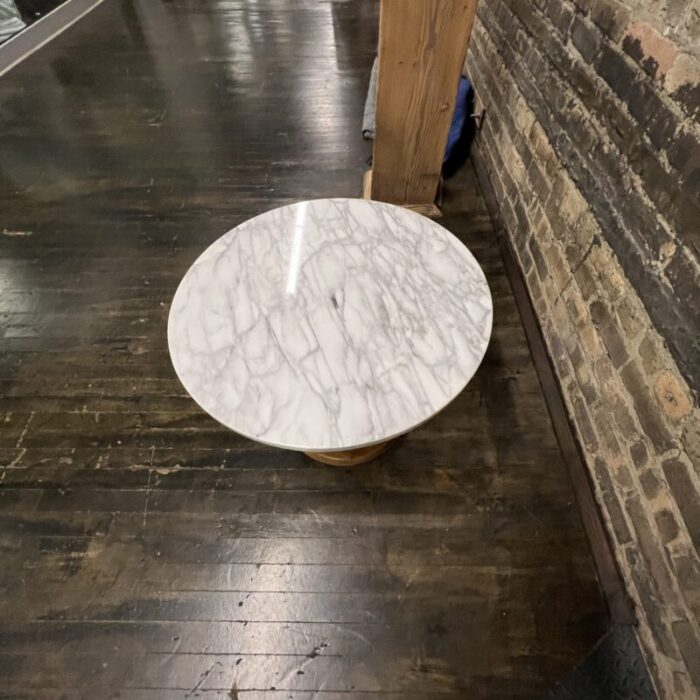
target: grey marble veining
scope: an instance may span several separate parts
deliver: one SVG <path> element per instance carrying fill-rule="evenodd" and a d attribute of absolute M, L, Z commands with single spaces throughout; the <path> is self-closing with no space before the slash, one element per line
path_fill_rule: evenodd
<path fill-rule="evenodd" d="M 479 366 L 489 342 L 492 320 L 492 299 L 482 270 L 466 247 L 438 223 L 394 205 L 352 199 L 306 201 L 267 212 L 240 225 L 212 244 L 191 266 L 177 289 L 169 315 L 168 339 L 173 365 L 185 388 L 207 413 L 233 430 L 258 441 L 291 449 L 328 450 L 360 447 L 400 435 L 429 419 L 460 393 Z"/>

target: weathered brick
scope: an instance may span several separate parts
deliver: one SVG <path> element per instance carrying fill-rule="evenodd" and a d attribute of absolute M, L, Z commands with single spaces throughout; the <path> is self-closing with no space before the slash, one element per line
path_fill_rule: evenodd
<path fill-rule="evenodd" d="M 579 384 L 580 389 L 586 402 L 590 405 L 597 401 L 599 397 L 599 390 L 593 380 L 592 375 L 587 365 L 582 362 L 579 367 L 574 366 L 575 373 Z"/>
<path fill-rule="evenodd" d="M 639 441 L 634 443 L 630 446 L 630 455 L 635 465 L 639 468 L 643 467 L 648 461 L 648 453 L 646 447 L 643 442 Z"/>
<path fill-rule="evenodd" d="M 629 22 L 630 12 L 626 6 L 616 0 L 589 0 L 590 10 L 590 17 L 601 29 L 606 34 L 616 41 L 620 40 L 624 29 Z"/>
<path fill-rule="evenodd" d="M 641 311 L 637 305 L 635 304 L 631 295 L 627 295 L 621 299 L 616 309 L 616 313 L 619 323 L 628 342 L 638 338 L 645 326 Z"/>
<path fill-rule="evenodd" d="M 575 371 L 581 369 L 584 364 L 585 360 L 582 350 L 578 341 L 578 337 L 575 333 L 571 333 L 566 336 L 565 342 L 568 354 Z"/>
<path fill-rule="evenodd" d="M 679 527 L 674 515 L 669 509 L 664 509 L 654 514 L 657 527 L 661 535 L 662 541 L 665 544 L 670 542 L 678 536 L 679 532 Z"/>
<path fill-rule="evenodd" d="M 679 249 L 667 265 L 664 271 L 666 276 L 673 285 L 674 290 L 677 295 L 679 304 L 688 305 L 692 307 L 697 324 L 691 327 L 700 328 L 700 306 L 697 302 L 697 294 L 700 287 L 700 273 L 698 269 L 698 263 L 691 259 L 689 252 Z M 694 341 L 700 347 L 700 334 L 694 333 Z"/>
<path fill-rule="evenodd" d="M 648 500 L 653 500 L 660 492 L 664 487 L 663 483 L 652 469 L 647 469 L 640 474 L 640 481 L 645 495 Z"/>
<path fill-rule="evenodd" d="M 638 290 L 654 322 L 667 337 L 674 336 L 669 345 L 675 358 L 695 383 L 700 382 L 700 364 L 700 348 L 693 346 L 693 341 L 687 334 L 679 333 L 677 329 L 691 323 L 692 312 L 689 307 L 678 305 L 673 289 L 665 288 L 663 282 L 642 257 L 640 246 L 648 246 L 657 256 L 670 241 L 664 227 L 657 222 L 655 211 L 630 189 L 625 180 L 620 191 L 620 176 L 609 175 L 612 179 L 602 188 L 600 177 L 592 175 L 600 166 L 600 159 L 587 159 L 587 154 L 576 151 L 571 142 L 561 136 L 562 130 L 567 128 L 566 122 L 553 122 L 553 115 L 559 114 L 568 98 L 565 92 L 560 92 L 559 82 L 550 77 L 547 64 L 535 48 L 531 46 L 526 65 L 538 79 L 537 83 L 523 72 L 523 65 L 513 56 L 510 63 L 523 91 L 553 143 L 568 166 L 576 169 L 576 177 L 596 195 L 590 201 L 607 239 L 620 259 L 630 280 Z M 620 145 L 631 142 L 638 145 L 641 141 L 634 136 L 634 125 L 620 126 Z M 565 227 L 565 222 L 556 221 L 557 212 L 555 204 L 546 212 L 556 226 Z M 609 202 L 605 201 L 607 192 L 618 193 Z M 621 210 L 616 214 L 611 214 L 616 208 Z"/>
<path fill-rule="evenodd" d="M 582 327 L 591 325 L 588 311 L 588 307 L 581 295 L 576 284 L 569 284 L 564 292 L 563 297 L 571 318 L 579 334 Z"/>
<path fill-rule="evenodd" d="M 553 320 L 556 325 L 558 333 L 564 338 L 574 334 L 574 329 L 563 298 L 557 294 L 553 295 L 554 302 L 552 306 L 553 314 Z M 547 281 L 551 281 L 549 277 Z"/>
<path fill-rule="evenodd" d="M 550 144 L 544 131 L 538 122 L 534 122 L 530 130 L 529 136 L 535 156 L 542 167 L 546 176 L 551 180 L 556 176 L 561 169 L 561 164 Z"/>
<path fill-rule="evenodd" d="M 663 78 L 674 63 L 678 54 L 678 50 L 675 44 L 661 35 L 651 26 L 644 22 L 634 22 L 628 29 L 623 39 L 622 44 L 624 51 L 638 63 L 651 77 L 659 79 Z"/>
<path fill-rule="evenodd" d="M 620 272 L 616 263 L 615 257 L 606 245 L 595 245 L 590 252 L 590 258 L 596 269 L 597 276 L 610 301 L 615 302 L 629 292 L 629 283 Z"/>
<path fill-rule="evenodd" d="M 700 610 L 700 566 L 688 531 L 696 525 L 698 495 L 680 484 L 683 474 L 697 490 L 700 471 L 700 410 L 697 406 L 700 370 L 700 305 L 694 303 L 700 283 L 700 150 L 696 125 L 686 117 L 696 109 L 696 59 L 689 60 L 679 39 L 695 31 L 700 40 L 700 20 L 693 30 L 683 0 L 663 0 L 648 13 L 650 0 L 572 0 L 491 0 L 478 6 L 483 25 L 476 33 L 482 72 L 501 125 L 497 133 L 485 132 L 497 152 L 510 154 L 492 167 L 507 169 L 514 180 L 505 207 L 512 206 L 517 235 L 528 216 L 533 239 L 519 256 L 528 278 L 561 387 L 596 484 L 596 493 L 619 550 L 626 579 L 637 602 L 647 650 L 654 677 L 669 697 L 685 697 L 689 690 L 691 658 L 684 660 L 670 623 L 687 618 L 688 607 Z M 670 453 L 685 471 L 673 466 Z M 662 31 L 672 16 L 676 24 Z"/>
<path fill-rule="evenodd" d="M 506 197 L 510 199 L 517 196 L 517 187 L 504 164 L 499 171 L 501 179 L 503 183 L 503 187 Z M 515 214 L 509 200 L 509 206 L 512 213 L 515 222 Z M 494 155 L 494 162 L 498 163 L 497 156 Z M 512 228 L 516 227 L 514 223 L 511 227 Z"/>
<path fill-rule="evenodd" d="M 571 399 L 572 408 L 575 422 L 584 444 L 588 450 L 594 451 L 598 448 L 598 444 L 593 427 L 583 400 L 577 393 Z"/>
<path fill-rule="evenodd" d="M 674 636 L 692 680 L 696 687 L 700 689 L 700 636 L 691 622 L 687 620 L 680 620 L 672 623 L 672 627 Z"/>
<path fill-rule="evenodd" d="M 661 164 L 657 157 L 647 152 L 646 148 L 634 153 L 637 173 L 641 176 L 645 191 L 658 210 L 674 228 L 677 235 L 690 243 L 695 239 L 700 240 L 697 223 L 700 218 L 700 208 L 694 196 L 685 194 L 683 190 L 678 188 L 678 178 L 677 173 L 671 172 Z M 652 250 L 658 258 L 663 246 L 672 242 L 672 236 L 660 227 L 652 244 Z"/>
<path fill-rule="evenodd" d="M 600 353 L 602 348 L 600 339 L 592 324 L 586 321 L 578 328 L 578 332 L 583 351 L 587 354 L 589 361 L 595 358 Z"/>
<path fill-rule="evenodd" d="M 513 234 L 513 238 L 518 256 L 523 256 L 527 251 L 530 238 L 528 229 L 520 226 Z"/>
<path fill-rule="evenodd" d="M 640 600 L 643 614 L 653 634 L 655 644 L 664 655 L 673 658 L 677 656 L 676 647 L 667 619 L 666 611 L 658 604 L 659 593 L 654 585 L 654 581 L 647 568 L 643 563 L 643 558 L 637 548 L 627 548 L 624 553 Z"/>
<path fill-rule="evenodd" d="M 535 309 L 540 318 L 543 318 L 549 314 L 548 301 L 546 297 L 541 283 L 537 277 L 535 268 L 533 267 L 530 274 L 534 277 L 535 282 L 531 287 L 533 300 L 535 303 Z"/>
<path fill-rule="evenodd" d="M 565 256 L 571 268 L 575 270 L 585 254 L 586 253 L 582 253 L 581 249 L 578 244 L 568 243 L 570 244 L 566 245 L 564 250 Z"/>
<path fill-rule="evenodd" d="M 601 447 L 607 457 L 612 461 L 619 462 L 621 455 L 621 449 L 613 423 L 614 419 L 612 412 L 608 406 L 597 405 L 592 408 L 593 419 Z"/>
<path fill-rule="evenodd" d="M 598 283 L 594 275 L 593 267 L 585 261 L 576 270 L 574 274 L 584 299 L 589 300 L 598 290 Z"/>
<path fill-rule="evenodd" d="M 511 232 L 517 230 L 517 219 L 513 208 L 508 199 L 506 199 L 501 202 L 501 214 L 506 225 Z"/>
<path fill-rule="evenodd" d="M 700 64 L 696 58 L 687 53 L 679 55 L 675 62 L 666 75 L 665 85 L 672 97 L 679 102 L 688 115 L 694 118 L 700 117 Z"/>
<path fill-rule="evenodd" d="M 543 289 L 546 296 L 550 303 L 556 303 L 556 300 L 559 290 L 555 288 L 555 286 L 552 278 L 548 275 L 546 279 L 543 282 Z"/>
<path fill-rule="evenodd" d="M 685 593 L 690 607 L 697 619 L 700 619 L 700 561 L 695 553 L 686 553 L 681 555 L 673 556 L 673 562 L 678 576 L 680 588 Z"/>
<path fill-rule="evenodd" d="M 529 232 L 531 228 L 527 212 L 520 197 L 513 202 L 513 208 L 516 214 L 516 219 L 517 219 L 519 228 L 524 232 Z"/>
<path fill-rule="evenodd" d="M 619 214 L 624 217 L 628 231 L 634 240 L 633 244 L 640 246 L 638 255 L 642 264 L 651 269 L 650 258 L 655 261 L 661 260 L 666 256 L 664 252 L 673 243 L 673 239 L 667 228 L 658 220 L 658 211 L 640 194 L 640 190 L 633 177 L 628 174 L 623 174 L 620 179 L 621 189 L 620 196 L 627 198 L 619 206 Z M 638 271 L 630 268 L 628 264 L 625 270 L 631 281 L 638 275 Z M 643 232 L 643 236 L 635 235 L 633 231 Z M 614 248 L 612 239 L 608 239 L 609 244 Z M 638 162 L 638 169 L 644 169 Z M 628 253 L 624 250 L 623 255 Z"/>
<path fill-rule="evenodd" d="M 566 257 L 573 271 L 577 270 L 581 263 L 590 253 L 593 246 L 599 242 L 597 234 L 597 226 L 594 218 L 586 211 L 578 215 L 574 221 L 569 225 L 568 230 L 567 242 L 565 250 Z"/>
<path fill-rule="evenodd" d="M 692 417 L 686 421 L 681 438 L 683 446 L 699 478 L 700 476 L 700 409 L 696 408 Z"/>
<path fill-rule="evenodd" d="M 682 384 L 676 375 L 670 372 L 665 372 L 655 381 L 654 388 L 658 400 L 666 416 L 675 421 L 679 421 L 688 415 L 692 408 L 691 400 Z"/>
<path fill-rule="evenodd" d="M 600 51 L 603 41 L 602 36 L 596 28 L 587 22 L 580 16 L 576 16 L 573 21 L 570 32 L 572 42 L 581 55 L 587 63 L 592 63 Z"/>
<path fill-rule="evenodd" d="M 550 354 L 557 364 L 564 356 L 565 352 L 563 343 L 559 335 L 555 332 L 548 333 L 549 341 Z"/>
<path fill-rule="evenodd" d="M 616 424 L 624 438 L 628 441 L 637 440 L 639 436 L 638 431 L 628 407 L 620 395 L 614 391 L 607 394 L 607 399 Z"/>
<path fill-rule="evenodd" d="M 551 192 L 551 187 L 550 180 L 542 171 L 536 160 L 533 159 L 528 167 L 527 175 L 532 185 L 533 191 L 536 192 L 539 200 L 545 201 Z"/>
<path fill-rule="evenodd" d="M 599 384 L 604 391 L 609 390 L 609 386 L 614 382 L 615 374 L 611 361 L 606 354 L 595 361 L 594 366 L 594 370 Z"/>
<path fill-rule="evenodd" d="M 677 136 L 681 122 L 678 116 L 664 104 L 662 109 L 656 111 L 647 121 L 647 133 L 653 146 L 660 150 L 669 148 L 677 140 Z"/>
<path fill-rule="evenodd" d="M 627 109 L 638 125 L 642 127 L 645 131 L 649 132 L 659 116 L 664 115 L 671 111 L 666 105 L 657 92 L 653 83 L 647 79 L 641 78 L 630 85 L 625 101 Z M 634 157 L 638 153 L 642 152 L 649 157 L 656 156 L 655 152 L 647 147 L 643 140 L 638 139 L 631 143 L 628 152 L 628 157 Z"/>
<path fill-rule="evenodd" d="M 601 493 L 616 539 L 619 544 L 623 545 L 631 541 L 631 534 L 613 484 L 610 478 L 608 466 L 602 459 L 596 457 L 595 464 L 595 473 L 598 478 L 598 482 L 600 486 Z"/>
<path fill-rule="evenodd" d="M 581 216 L 585 215 L 588 209 L 586 201 L 572 180 L 566 178 L 561 199 L 561 212 L 566 222 L 569 226 L 575 225 Z"/>
<path fill-rule="evenodd" d="M 527 248 L 525 248 L 519 255 L 521 262 L 522 267 L 526 275 L 533 268 L 534 262 Z"/>
<path fill-rule="evenodd" d="M 639 287 L 645 298 L 654 300 L 650 308 L 655 321 L 669 327 L 673 325 L 673 316 L 668 313 L 668 307 L 663 294 L 659 294 L 659 281 L 644 264 L 635 263 L 634 249 L 626 239 L 625 235 L 635 237 L 640 231 L 644 231 L 653 252 L 662 249 L 668 242 L 668 236 L 661 225 L 656 225 L 653 211 L 640 200 L 630 197 L 626 191 L 616 198 L 617 205 L 625 208 L 625 216 L 629 218 L 628 226 L 621 237 L 615 230 L 619 220 L 615 218 L 605 220 L 603 228 L 619 254 L 623 253 L 622 260 L 633 265 L 631 279 L 639 276 Z M 689 366 L 694 365 L 691 358 L 697 356 L 698 350 L 693 354 L 680 349 L 680 343 L 685 340 L 680 336 L 678 340 L 679 347 L 673 346 L 674 354 Z M 551 99 L 547 103 L 543 103 L 542 110 L 537 113 L 540 118 L 553 113 Z M 538 74 L 543 71 L 546 78 L 546 67 L 538 57 L 538 62 L 532 63 L 532 70 Z M 621 138 L 628 140 L 635 131 L 631 128 L 625 128 L 621 133 Z M 556 206 L 553 211 L 548 211 L 549 218 L 556 217 Z M 530 51 L 529 60 L 537 57 L 537 51 Z M 561 148 L 565 142 L 555 138 L 556 145 Z M 592 186 L 597 187 L 598 179 L 591 179 Z M 597 209 L 597 214 L 605 213 L 606 209 Z M 518 69 L 517 62 L 512 67 Z"/>
<path fill-rule="evenodd" d="M 592 152 L 596 150 L 600 141 L 600 137 L 597 131 L 593 129 L 589 113 L 584 105 L 574 104 L 565 111 L 565 122 L 567 126 L 567 132 L 569 136 L 581 151 Z"/>
<path fill-rule="evenodd" d="M 562 204 L 562 183 L 566 178 L 560 173 L 555 180 L 550 195 L 544 204 L 544 208 L 546 216 L 552 227 L 558 230 L 565 230 L 566 224 L 562 216 L 561 210 Z"/>
<path fill-rule="evenodd" d="M 541 280 L 547 279 L 548 273 L 547 265 L 537 240 L 533 237 L 529 242 L 530 251 L 535 264 L 535 267 Z"/>
<path fill-rule="evenodd" d="M 687 528 L 696 549 L 700 550 L 700 494 L 692 479 L 689 469 L 680 459 L 670 459 L 663 462 L 663 470 Z"/>
<path fill-rule="evenodd" d="M 530 260 L 531 264 L 530 269 L 531 273 L 532 280 L 528 277 L 530 293 L 537 312 L 544 306 L 543 293 L 538 279 L 530 255 Z"/>
<path fill-rule="evenodd" d="M 573 19 L 573 12 L 569 6 L 560 0 L 550 0 L 547 7 L 547 15 L 552 23 L 562 35 L 567 36 Z"/>
<path fill-rule="evenodd" d="M 640 343 L 638 352 L 645 373 L 651 376 L 655 375 L 663 369 L 665 365 L 665 359 L 662 347 L 655 332 L 649 331 L 645 336 Z"/>
<path fill-rule="evenodd" d="M 542 225 L 543 225 L 545 217 L 544 212 L 541 205 L 537 202 L 533 202 L 530 208 L 530 219 L 532 224 L 533 230 L 539 232 Z"/>
<path fill-rule="evenodd" d="M 660 451 L 669 450 L 673 445 L 673 439 L 664 423 L 659 405 L 651 393 L 644 378 L 635 363 L 629 363 L 621 370 L 621 376 L 633 402 L 639 420 L 645 433 Z"/>
<path fill-rule="evenodd" d="M 700 201 L 695 194 L 686 194 L 684 189 L 678 190 L 678 184 L 675 179 L 676 195 L 670 197 L 668 206 L 662 209 L 661 204 L 665 196 L 660 189 L 662 185 L 656 180 L 654 186 L 646 188 L 652 200 L 658 204 L 660 213 L 664 215 L 666 219 L 675 229 L 678 239 L 687 244 L 689 249 L 693 248 L 700 254 L 700 231 L 697 223 L 700 219 Z M 700 185 L 700 172 L 697 172 L 697 184 Z M 696 190 L 700 195 L 700 186 Z"/>
<path fill-rule="evenodd" d="M 624 56 L 609 45 L 605 45 L 602 49 L 600 56 L 597 63 L 597 69 L 600 76 L 607 82 L 618 97 L 624 101 L 627 101 L 633 88 L 639 80 L 637 74 L 632 66 L 625 60 Z"/>
<path fill-rule="evenodd" d="M 613 364 L 617 368 L 621 367 L 629 358 L 626 342 L 621 334 L 616 320 L 606 305 L 599 301 L 594 301 L 590 306 L 591 316 L 606 347 Z"/>
<path fill-rule="evenodd" d="M 685 130 L 679 130 L 668 148 L 667 155 L 670 163 L 681 175 L 684 179 L 688 179 L 700 169 L 700 143 L 697 138 L 692 132 Z"/>
<path fill-rule="evenodd" d="M 553 242 L 542 248 L 549 273 L 553 278 L 556 286 L 561 291 L 568 283 L 571 275 L 569 268 L 560 252 L 558 245 Z"/>
<path fill-rule="evenodd" d="M 648 512 L 637 494 L 625 500 L 625 509 L 628 514 L 638 541 L 639 547 L 647 567 L 652 575 L 652 579 L 661 597 L 671 601 L 676 597 L 675 588 L 672 575 L 666 560 L 663 549 L 657 545 L 658 537 L 649 521 Z"/>

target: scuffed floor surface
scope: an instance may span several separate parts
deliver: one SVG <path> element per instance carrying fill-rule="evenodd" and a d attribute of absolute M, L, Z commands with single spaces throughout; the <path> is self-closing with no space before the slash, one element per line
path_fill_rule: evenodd
<path fill-rule="evenodd" d="M 444 413 L 404 439 L 374 464 L 354 469 L 325 468 L 297 454 L 258 446 L 218 426 L 189 399 L 174 376 L 166 350 L 166 318 L 176 285 L 194 258 L 222 233 L 258 212 L 305 198 L 358 195 L 368 147 L 359 137 L 364 96 L 376 44 L 376 3 L 372 0 L 106 0 L 98 9 L 0 80 L 0 691 L 0 698 L 169 700 L 175 698 L 285 700 L 538 698 L 600 638 L 607 624 L 586 543 L 488 217 L 470 169 L 447 187 L 444 224 L 467 242 L 487 273 L 495 304 L 494 336 L 485 362 L 468 388 Z"/>

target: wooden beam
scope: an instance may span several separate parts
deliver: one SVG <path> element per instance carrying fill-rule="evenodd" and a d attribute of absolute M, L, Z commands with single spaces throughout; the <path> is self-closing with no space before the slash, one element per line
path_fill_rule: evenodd
<path fill-rule="evenodd" d="M 475 14 L 476 0 L 381 0 L 377 109 L 371 195 L 372 199 L 400 204 L 427 205 L 434 204 L 461 71 Z"/>
<path fill-rule="evenodd" d="M 422 204 L 402 204 L 401 206 L 424 216 L 435 219 L 443 216 L 438 203 Z M 368 200 L 373 199 L 371 192 L 372 188 L 372 170 L 370 169 L 365 171 L 363 178 L 363 183 L 362 198 Z M 438 200 L 441 198 L 438 195 Z"/>

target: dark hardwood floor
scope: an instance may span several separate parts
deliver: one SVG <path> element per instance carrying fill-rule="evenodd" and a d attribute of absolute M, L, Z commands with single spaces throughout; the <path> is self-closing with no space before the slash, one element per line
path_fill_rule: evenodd
<path fill-rule="evenodd" d="M 585 655 L 609 624 L 569 483 L 485 207 L 470 166 L 446 187 L 444 224 L 468 244 L 487 273 L 495 304 L 495 331 L 485 362 L 467 390 L 441 415 L 406 437 L 375 463 L 355 469 L 326 468 L 295 453 L 266 448 L 227 431 L 201 412 L 180 387 L 168 359 L 165 328 L 169 304 L 180 277 L 198 254 L 225 231 L 261 211 L 305 198 L 358 195 L 368 146 L 359 139 L 362 107 L 376 42 L 376 0 L 108 0 L 0 80 L 0 698 L 14 698 L 317 700 L 393 698 L 538 698 Z"/>

